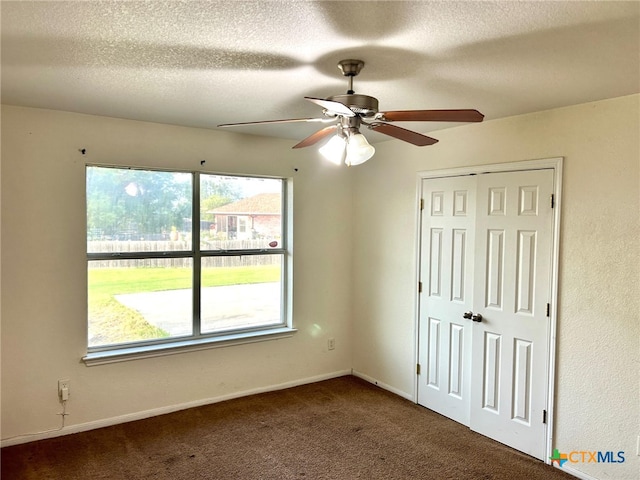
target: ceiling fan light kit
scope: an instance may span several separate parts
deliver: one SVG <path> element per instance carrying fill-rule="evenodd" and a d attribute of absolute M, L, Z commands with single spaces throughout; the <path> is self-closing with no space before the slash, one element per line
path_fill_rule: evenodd
<path fill-rule="evenodd" d="M 346 149 L 347 151 L 345 161 L 348 166 L 352 166 L 362 164 L 371 158 L 375 152 L 375 148 L 369 144 L 365 136 L 360 133 L 353 133 L 349 138 Z"/>
<path fill-rule="evenodd" d="M 322 107 L 324 118 L 310 118 L 290 119 L 224 124 L 217 126 L 222 127 L 276 123 L 309 122 L 338 122 L 315 132 L 291 148 L 304 148 L 315 144 L 327 138 L 332 137 L 318 150 L 324 157 L 335 164 L 358 165 L 364 163 L 374 155 L 375 149 L 368 142 L 359 129 L 363 125 L 372 130 L 418 146 L 432 145 L 438 142 L 437 139 L 390 124 L 395 121 L 481 122 L 485 116 L 478 111 L 469 109 L 447 110 L 413 110 L 380 112 L 378 100 L 368 95 L 356 94 L 353 89 L 353 77 L 357 76 L 364 66 L 363 60 L 347 59 L 339 62 L 338 67 L 349 80 L 349 88 L 346 94 L 336 95 L 323 99 L 311 97 L 303 98 Z"/>
<path fill-rule="evenodd" d="M 332 163 L 339 165 L 345 161 L 346 157 L 346 148 L 347 144 L 345 139 L 340 135 L 333 135 L 318 151 L 323 157 Z"/>
<path fill-rule="evenodd" d="M 375 154 L 375 148 L 369 144 L 365 136 L 356 129 L 350 130 L 342 130 L 340 133 L 333 136 L 319 149 L 319 153 L 330 162 L 340 166 L 343 163 L 349 166 L 353 166 L 361 164 L 370 159 Z"/>

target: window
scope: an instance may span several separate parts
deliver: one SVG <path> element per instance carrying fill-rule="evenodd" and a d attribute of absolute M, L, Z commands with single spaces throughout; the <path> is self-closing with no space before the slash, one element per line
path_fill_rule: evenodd
<path fill-rule="evenodd" d="M 291 330 L 287 317 L 287 275 L 290 256 L 287 250 L 286 226 L 287 212 L 285 179 L 230 176 L 188 172 L 159 171 L 97 166 L 87 166 L 86 175 L 87 201 L 88 357 L 101 357 L 100 352 L 128 353 L 133 347 L 138 352 L 211 343 Z"/>

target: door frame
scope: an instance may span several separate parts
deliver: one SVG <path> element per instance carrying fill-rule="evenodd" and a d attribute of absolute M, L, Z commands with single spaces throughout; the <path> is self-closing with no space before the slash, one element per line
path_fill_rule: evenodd
<path fill-rule="evenodd" d="M 552 455 L 555 411 L 554 407 L 556 360 L 557 328 L 560 238 L 560 223 L 563 156 L 545 159 L 529 160 L 484 165 L 468 166 L 446 169 L 419 171 L 417 175 L 416 222 L 415 248 L 415 285 L 419 285 L 420 277 L 420 268 L 422 219 L 421 200 L 423 196 L 423 180 L 433 178 L 452 177 L 474 175 L 487 173 L 512 172 L 530 170 L 553 169 L 553 191 L 554 199 L 550 293 L 550 326 L 547 340 L 549 355 L 548 361 L 546 398 L 547 406 L 547 414 L 545 452 L 545 463 L 550 464 Z M 419 292 L 416 288 L 414 298 L 414 353 L 415 365 L 419 365 L 419 330 L 420 314 Z M 414 401 L 418 403 L 418 372 L 414 371 L 415 375 L 414 388 Z"/>

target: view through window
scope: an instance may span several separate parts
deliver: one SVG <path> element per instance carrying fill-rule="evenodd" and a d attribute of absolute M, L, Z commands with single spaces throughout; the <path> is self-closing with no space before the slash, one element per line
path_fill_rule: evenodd
<path fill-rule="evenodd" d="M 286 325 L 285 298 L 286 292 L 285 183 L 283 179 L 205 174 L 197 172 L 173 172 L 97 166 L 86 166 L 88 297 L 88 343 L 90 352 L 132 345 L 165 343 L 277 328 Z"/>

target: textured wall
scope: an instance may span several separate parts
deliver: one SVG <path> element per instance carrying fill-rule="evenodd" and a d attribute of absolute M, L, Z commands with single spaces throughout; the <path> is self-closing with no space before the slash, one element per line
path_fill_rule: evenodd
<path fill-rule="evenodd" d="M 3 105 L 2 114 L 2 438 L 59 427 L 57 379 L 71 379 L 68 425 L 72 427 L 161 409 L 344 372 L 351 367 L 350 334 L 350 285 L 351 193 L 348 172 L 326 167 L 306 152 L 294 154 L 290 148 L 292 142 L 188 128 Z M 85 162 L 198 170 L 201 158 L 206 160 L 205 171 L 243 173 L 294 177 L 294 325 L 299 331 L 290 338 L 92 367 L 87 367 L 79 360 L 86 352 L 86 303 Z M 336 350 L 327 351 L 327 338 L 335 338 Z M 86 156 L 80 155 L 78 148 L 87 148 Z"/>
<path fill-rule="evenodd" d="M 416 184 L 418 171 L 564 156 L 564 170 L 559 285 L 555 447 L 562 451 L 582 450 L 625 451 L 625 464 L 575 463 L 570 467 L 598 478 L 637 479 L 640 465 L 636 453 L 636 440 L 640 430 L 640 272 L 639 175 L 640 99 L 637 95 L 432 132 L 441 142 L 431 147 L 420 148 L 398 142 L 378 144 L 375 158 L 358 168 L 355 179 L 354 216 L 354 369 L 410 395 L 414 395 Z"/>

